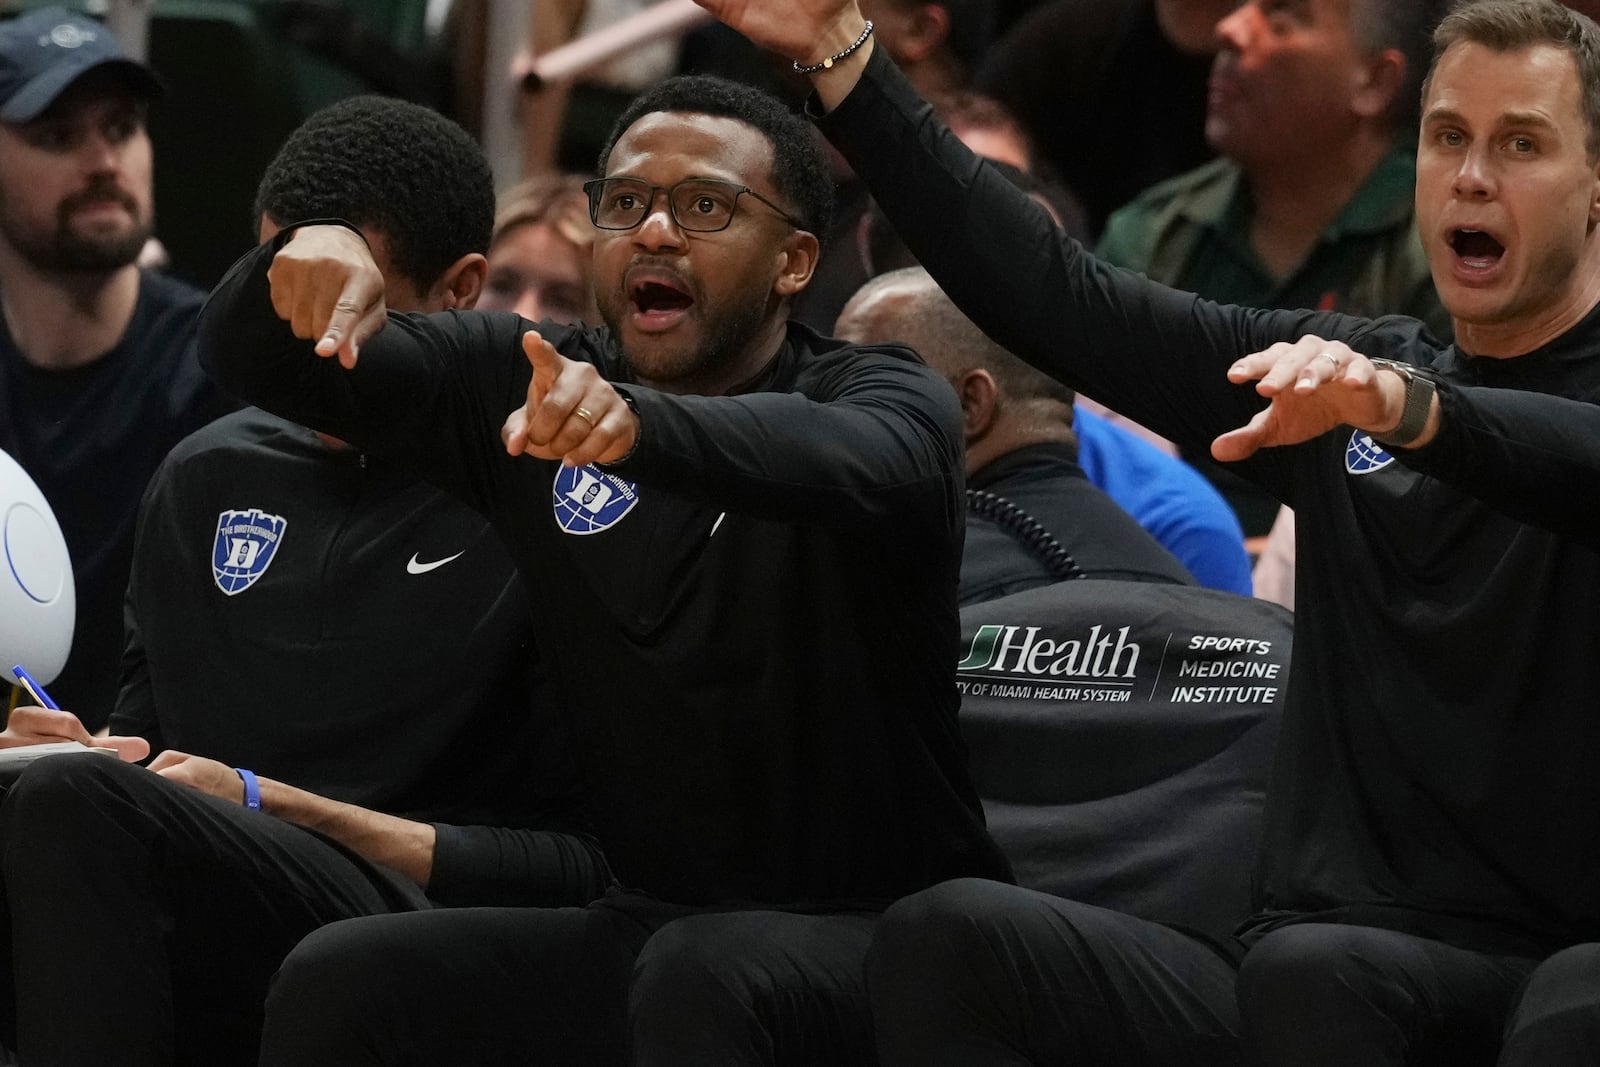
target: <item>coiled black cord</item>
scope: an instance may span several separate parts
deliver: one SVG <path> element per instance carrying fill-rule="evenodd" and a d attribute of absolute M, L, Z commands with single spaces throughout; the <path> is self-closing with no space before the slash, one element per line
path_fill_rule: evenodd
<path fill-rule="evenodd" d="M 968 488 L 966 493 L 969 512 L 995 523 L 1018 540 L 1048 572 L 1054 581 L 1061 581 L 1083 579 L 1087 576 L 1070 554 L 1051 533 L 1029 514 L 1007 498 L 987 491 Z"/>

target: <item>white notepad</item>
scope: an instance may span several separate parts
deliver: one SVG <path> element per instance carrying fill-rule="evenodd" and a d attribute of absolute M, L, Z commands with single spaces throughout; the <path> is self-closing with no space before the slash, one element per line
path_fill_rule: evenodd
<path fill-rule="evenodd" d="M 19 766 L 48 755 L 76 753 L 118 755 L 115 749 L 103 747 L 88 747 L 77 742 L 65 741 L 53 743 L 45 743 L 7 748 L 0 748 L 0 768 Z"/>

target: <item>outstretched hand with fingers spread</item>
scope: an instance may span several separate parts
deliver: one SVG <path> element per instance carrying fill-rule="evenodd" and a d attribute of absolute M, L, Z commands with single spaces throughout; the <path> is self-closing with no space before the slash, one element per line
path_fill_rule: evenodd
<path fill-rule="evenodd" d="M 1405 401 L 1405 382 L 1391 371 L 1381 372 L 1370 360 L 1343 344 L 1308 335 L 1293 343 L 1279 342 L 1265 350 L 1245 356 L 1228 369 L 1229 380 L 1237 384 L 1257 379 L 1256 392 L 1271 401 L 1244 426 L 1216 437 L 1210 450 L 1217 460 L 1226 462 L 1245 459 L 1261 448 L 1301 443 L 1343 424 L 1380 435 L 1394 429 L 1400 421 Z"/>
<path fill-rule="evenodd" d="M 296 230 L 274 257 L 268 272 L 273 307 L 279 317 L 290 323 L 295 337 L 316 341 L 315 352 L 321 357 L 337 357 L 346 370 L 355 366 L 361 345 L 385 325 L 384 280 L 363 238 L 353 230 L 339 225 L 312 225 Z"/>
<path fill-rule="evenodd" d="M 545 459 L 559 459 L 568 467 L 619 460 L 631 452 L 639 433 L 638 418 L 627 403 L 590 363 L 566 359 L 534 330 L 523 334 L 522 345 L 533 369 L 525 404 L 511 413 L 501 431 L 507 452 L 514 456 L 526 453 Z"/>

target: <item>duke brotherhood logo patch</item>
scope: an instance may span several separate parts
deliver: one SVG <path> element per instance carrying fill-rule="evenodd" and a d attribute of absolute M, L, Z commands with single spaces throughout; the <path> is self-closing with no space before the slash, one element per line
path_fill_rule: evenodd
<path fill-rule="evenodd" d="M 581 467 L 561 468 L 554 481 L 553 492 L 553 506 L 556 519 L 563 532 L 575 535 L 587 535 L 601 532 L 617 524 L 639 502 L 636 485 L 591 465 Z"/>
<path fill-rule="evenodd" d="M 1386 467 L 1395 462 L 1394 457 L 1389 453 L 1365 431 L 1355 430 L 1345 449 L 1345 465 L 1348 473 L 1355 475 L 1363 475 L 1373 473 Z"/>
<path fill-rule="evenodd" d="M 250 587 L 265 573 L 282 541 L 287 521 L 282 516 L 269 515 L 258 509 L 226 510 L 220 513 L 213 551 L 213 576 L 218 587 L 225 595 L 234 596 Z"/>

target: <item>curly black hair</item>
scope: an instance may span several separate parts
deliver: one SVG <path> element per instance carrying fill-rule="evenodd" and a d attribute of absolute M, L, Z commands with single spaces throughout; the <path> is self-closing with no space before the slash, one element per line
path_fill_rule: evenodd
<path fill-rule="evenodd" d="M 317 111 L 290 135 L 265 171 L 255 198 L 255 219 L 267 216 L 282 226 L 314 218 L 338 218 L 384 235 L 393 267 L 420 288 L 431 286 L 461 255 L 488 250 L 495 213 L 494 179 L 480 147 L 460 126 L 429 108 L 392 98 L 357 95 Z"/>
<path fill-rule="evenodd" d="M 833 211 L 835 194 L 824 156 L 810 123 L 767 92 L 744 84 L 712 76 L 690 75 L 668 78 L 636 97 L 614 124 L 598 159 L 598 173 L 603 175 L 616 141 L 643 115 L 665 112 L 688 113 L 736 119 L 760 131 L 771 144 L 773 152 L 772 180 L 782 201 L 803 227 L 821 239 L 826 235 Z"/>

